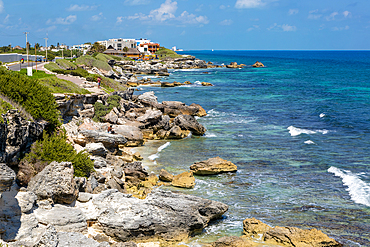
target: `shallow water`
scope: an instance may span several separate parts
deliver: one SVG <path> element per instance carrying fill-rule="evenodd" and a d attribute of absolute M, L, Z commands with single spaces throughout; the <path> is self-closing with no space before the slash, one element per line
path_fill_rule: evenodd
<path fill-rule="evenodd" d="M 242 231 L 242 221 L 246 218 L 255 217 L 272 226 L 293 226 L 303 228 L 317 228 L 347 246 L 370 246 L 370 106 L 370 81 L 368 76 L 370 71 L 370 52 L 360 51 L 216 51 L 185 52 L 202 59 L 220 64 L 234 62 L 252 64 L 258 60 L 268 67 L 262 68 L 225 69 L 179 70 L 171 71 L 170 77 L 160 79 L 167 81 L 191 81 L 194 85 L 172 88 L 144 87 L 142 91 L 154 91 L 159 100 L 178 100 L 187 104 L 198 103 L 204 107 L 209 115 L 198 119 L 208 130 L 205 136 L 188 138 L 183 140 L 151 142 L 146 144 L 145 163 L 149 170 L 157 172 L 163 168 L 175 174 L 185 171 L 195 162 L 218 156 L 231 161 L 238 166 L 238 173 L 206 177 L 196 177 L 196 187 L 190 190 L 167 188 L 223 202 L 231 206 L 224 218 L 206 228 L 203 233 L 192 238 L 189 245 L 195 246 L 200 242 L 215 240 L 226 235 L 240 235 Z M 203 87 L 198 84 L 203 81 L 210 82 L 215 87 Z"/>

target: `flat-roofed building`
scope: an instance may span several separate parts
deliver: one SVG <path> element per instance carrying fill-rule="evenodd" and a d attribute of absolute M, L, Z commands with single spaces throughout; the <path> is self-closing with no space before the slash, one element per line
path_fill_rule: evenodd
<path fill-rule="evenodd" d="M 132 48 L 136 48 L 137 46 L 136 40 L 134 39 L 124 39 L 121 38 L 117 39 L 111 39 L 103 41 L 96 41 L 102 45 L 103 45 L 108 49 L 122 50 L 125 48 L 123 47 Z"/>

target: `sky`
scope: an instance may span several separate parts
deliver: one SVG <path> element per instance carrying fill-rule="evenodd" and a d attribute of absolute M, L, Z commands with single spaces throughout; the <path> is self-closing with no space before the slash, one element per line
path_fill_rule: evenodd
<path fill-rule="evenodd" d="M 370 0 L 220 0 L 112 0 L 108 1 L 86 0 L 65 0 L 61 1 L 51 0 L 39 0 L 35 1 L 25 0 L 0 0 L 0 46 L 15 45 L 25 47 L 26 39 L 24 32 L 29 32 L 27 37 L 32 46 L 36 43 L 43 45 L 47 36 L 49 45 L 63 44 L 72 45 L 114 38 L 147 38 L 168 48 L 175 46 L 185 50 L 342 50 L 370 50 Z"/>

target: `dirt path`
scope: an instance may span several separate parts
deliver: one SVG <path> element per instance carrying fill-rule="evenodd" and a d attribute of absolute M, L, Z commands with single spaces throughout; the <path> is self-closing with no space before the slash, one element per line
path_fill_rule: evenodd
<path fill-rule="evenodd" d="M 85 88 L 84 85 L 86 85 L 85 82 L 86 81 L 85 79 L 81 79 L 77 77 L 64 75 L 59 74 L 55 74 L 57 78 L 70 81 L 79 86 L 82 88 L 84 88 L 92 93 L 102 94 L 106 94 L 107 93 L 103 90 L 98 88 L 97 85 L 93 85 L 95 86 L 90 88 Z M 44 66 L 44 65 L 48 63 L 42 63 L 37 66 L 38 69 L 44 71 L 48 74 L 51 74 L 51 72 L 45 69 Z"/>

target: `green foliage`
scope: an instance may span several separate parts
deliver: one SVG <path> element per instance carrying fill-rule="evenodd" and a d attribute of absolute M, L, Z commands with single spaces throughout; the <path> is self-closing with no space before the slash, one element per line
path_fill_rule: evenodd
<path fill-rule="evenodd" d="M 51 62 L 49 63 L 44 65 L 44 66 L 47 70 L 52 71 L 56 70 L 61 69 L 56 63 Z"/>
<path fill-rule="evenodd" d="M 30 179 L 43 169 L 47 165 L 54 161 L 61 162 L 72 162 L 74 169 L 74 175 L 78 177 L 88 177 L 93 170 L 94 172 L 94 166 L 93 161 L 89 158 L 89 154 L 84 151 L 77 153 L 71 144 L 67 142 L 67 137 L 65 129 L 54 132 L 53 134 L 49 135 L 45 132 L 43 134 L 43 138 L 32 145 L 31 150 L 21 161 L 20 170 L 22 173 L 27 175 L 24 180 L 23 183 L 27 184 Z M 34 164 L 38 164 L 37 168 Z"/>
<path fill-rule="evenodd" d="M 161 59 L 166 58 L 181 58 L 182 56 L 176 53 L 176 52 L 166 48 L 162 47 L 160 47 L 155 54 Z"/>
<path fill-rule="evenodd" d="M 0 72 L 0 90 L 4 95 L 17 102 L 24 107 L 27 112 L 31 114 L 33 118 L 38 119 L 43 119 L 49 122 L 52 128 L 60 125 L 59 116 L 59 112 L 57 109 L 57 105 L 54 97 L 50 92 L 47 87 L 40 84 L 36 79 L 28 77 L 17 72 L 12 71 L 8 71 L 1 67 Z"/>
<path fill-rule="evenodd" d="M 84 94 L 88 94 L 91 92 L 81 87 L 70 81 L 57 78 L 54 74 L 52 77 L 42 78 L 39 80 L 41 84 L 47 87 L 51 93 L 71 93 Z"/>
<path fill-rule="evenodd" d="M 38 79 L 50 77 L 51 77 L 55 76 L 51 74 L 47 74 L 43 71 L 38 70 L 36 73 L 36 70 L 33 70 L 32 77 L 30 78 Z M 27 69 L 21 69 L 20 74 L 27 75 Z"/>
<path fill-rule="evenodd" d="M 97 122 L 101 121 L 104 116 L 106 115 L 115 107 L 119 109 L 120 109 L 120 96 L 116 95 L 112 95 L 108 97 L 107 101 L 108 105 L 105 105 L 99 102 L 96 102 L 94 105 L 95 114 L 93 120 Z"/>
<path fill-rule="evenodd" d="M 85 78 L 88 81 L 97 82 L 97 78 L 99 77 L 102 79 L 101 82 L 101 87 L 105 89 L 105 90 L 109 92 L 118 91 L 123 91 L 127 89 L 127 87 L 121 84 L 121 83 L 109 78 L 100 76 L 96 74 L 91 74 Z"/>
<path fill-rule="evenodd" d="M 8 110 L 13 109 L 15 108 L 10 104 L 6 102 L 0 98 L 0 115 L 3 114 L 5 114 Z M 2 117 L 0 119 L 0 123 L 3 123 L 4 121 Z"/>
<path fill-rule="evenodd" d="M 76 69 L 77 67 L 76 65 L 68 60 L 64 59 L 56 59 L 56 65 L 57 63 L 59 67 L 63 69 L 69 70 Z"/>
<path fill-rule="evenodd" d="M 98 52 L 99 53 L 101 53 L 105 51 L 106 49 L 106 47 L 105 46 L 100 44 L 97 42 L 95 42 L 90 49 L 88 53 L 90 55 L 91 55 Z"/>
<path fill-rule="evenodd" d="M 79 57 L 76 61 L 76 63 L 81 65 L 85 65 L 89 67 L 95 67 L 99 69 L 106 70 L 104 71 L 109 71 L 112 69 L 106 61 L 102 61 L 94 58 L 94 57 L 87 55 L 85 56 Z"/>

